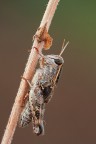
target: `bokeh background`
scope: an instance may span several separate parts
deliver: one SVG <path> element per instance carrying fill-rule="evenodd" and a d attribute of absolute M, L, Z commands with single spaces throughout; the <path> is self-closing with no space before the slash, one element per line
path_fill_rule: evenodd
<path fill-rule="evenodd" d="M 42 137 L 38 137 L 33 134 L 31 125 L 23 129 L 17 128 L 15 132 L 14 138 L 12 142 L 14 144 L 20 143 L 27 144 L 47 144 L 51 143 L 58 144 L 58 143 L 65 144 L 96 144 L 96 0 L 61 0 L 59 4 L 58 8 L 56 12 L 49 31 L 54 40 L 52 48 L 48 51 L 44 52 L 46 54 L 57 54 L 60 52 L 62 43 L 64 38 L 68 41 L 70 41 L 70 43 L 63 55 L 65 62 L 64 67 L 61 78 L 55 91 L 54 96 L 52 100 L 47 106 L 45 116 L 45 120 L 47 124 L 45 126 L 45 135 Z M 8 0 L 0 1 L 0 141 L 2 137 L 8 120 L 8 119 L 19 85 L 20 81 L 20 77 L 22 74 L 29 55 L 28 50 L 32 49 L 31 48 L 32 42 L 32 37 L 35 33 L 39 25 L 46 7 L 48 0 L 22 0 L 16 1 Z"/>

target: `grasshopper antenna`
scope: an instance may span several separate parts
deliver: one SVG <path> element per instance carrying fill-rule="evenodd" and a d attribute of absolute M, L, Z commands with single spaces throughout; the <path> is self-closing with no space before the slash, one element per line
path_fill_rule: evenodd
<path fill-rule="evenodd" d="M 62 49 L 60 53 L 59 56 L 61 56 L 64 51 L 68 45 L 69 43 L 69 41 L 65 44 L 65 39 L 63 40 Z M 65 45 L 64 44 L 65 44 Z"/>

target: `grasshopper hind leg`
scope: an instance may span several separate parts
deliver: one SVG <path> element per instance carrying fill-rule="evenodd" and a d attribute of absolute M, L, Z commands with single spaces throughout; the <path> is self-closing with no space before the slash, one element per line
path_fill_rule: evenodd
<path fill-rule="evenodd" d="M 18 123 L 19 127 L 23 127 L 22 128 L 26 126 L 28 126 L 28 125 L 32 120 L 32 114 L 31 109 L 29 103 L 29 101 L 27 101 L 25 105 L 25 107 L 21 113 L 20 117 L 19 118 L 19 122 Z"/>

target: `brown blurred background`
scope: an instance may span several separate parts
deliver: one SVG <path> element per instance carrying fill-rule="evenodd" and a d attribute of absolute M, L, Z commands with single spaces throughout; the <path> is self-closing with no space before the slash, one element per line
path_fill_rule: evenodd
<path fill-rule="evenodd" d="M 68 41 L 70 41 L 70 43 L 63 55 L 65 62 L 64 67 L 61 78 L 55 91 L 54 96 L 52 100 L 47 106 L 45 116 L 45 120 L 47 124 L 45 126 L 45 135 L 42 137 L 38 137 L 33 134 L 31 125 L 23 129 L 17 127 L 12 144 L 22 143 L 25 144 L 47 144 L 52 143 L 59 144 L 96 144 L 96 0 L 82 0 L 78 1 L 74 0 L 61 0 L 59 4 L 58 8 L 56 12 L 50 29 L 50 33 L 54 40 L 52 48 L 48 51 L 44 52 L 46 54 L 57 54 L 60 52 L 63 39 L 64 37 Z M 20 77 L 22 74 L 29 55 L 28 50 L 31 49 L 32 41 L 32 37 L 35 33 L 39 25 L 46 7 L 48 0 L 27 0 L 11 1 L 4 0 L 0 2 L 0 141 L 2 137 L 8 120 L 8 119 L 19 85 L 20 81 Z"/>

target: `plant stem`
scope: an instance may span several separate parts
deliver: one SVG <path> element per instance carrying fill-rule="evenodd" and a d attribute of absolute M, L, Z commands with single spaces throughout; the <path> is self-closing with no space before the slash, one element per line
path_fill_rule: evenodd
<path fill-rule="evenodd" d="M 9 118 L 8 123 L 6 127 L 5 131 L 1 144 L 11 144 L 13 137 L 17 124 L 20 113 L 22 109 L 22 105 L 24 97 L 25 96 L 27 91 L 28 91 L 28 86 L 26 82 L 22 79 L 18 91 L 13 107 Z M 30 80 L 30 82 L 33 77 L 34 73 L 38 60 L 39 56 L 37 52 L 34 48 L 35 47 L 37 47 L 41 52 L 44 44 L 44 42 L 39 43 L 37 39 L 38 38 L 35 38 L 32 48 L 31 52 L 29 56 L 28 61 L 26 65 L 25 70 L 23 76 L 24 77 L 29 80 Z M 45 23 L 47 23 L 47 27 L 46 25 L 47 31 L 48 31 L 53 17 L 57 6 L 59 1 L 60 0 L 49 0 L 47 7 L 42 20 L 40 26 L 41 27 L 45 25 Z"/>

